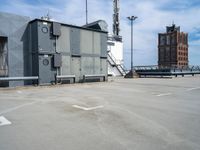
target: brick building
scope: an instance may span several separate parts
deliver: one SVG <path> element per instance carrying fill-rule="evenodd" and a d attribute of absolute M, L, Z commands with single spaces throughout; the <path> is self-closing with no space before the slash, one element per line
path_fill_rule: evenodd
<path fill-rule="evenodd" d="M 166 33 L 159 33 L 158 36 L 158 63 L 159 67 L 177 67 L 179 68 L 188 66 L 188 34 L 186 33 L 180 32 L 180 27 L 178 27 L 174 24 L 171 26 L 166 27 Z"/>

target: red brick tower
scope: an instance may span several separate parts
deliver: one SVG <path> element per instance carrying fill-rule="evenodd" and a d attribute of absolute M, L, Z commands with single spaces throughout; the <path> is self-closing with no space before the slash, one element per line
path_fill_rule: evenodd
<path fill-rule="evenodd" d="M 174 23 L 172 26 L 168 27 L 166 27 L 166 33 L 159 33 L 158 36 L 158 63 L 159 67 L 179 67 L 177 68 L 187 67 L 188 65 L 188 34 L 186 33 L 180 32 L 180 27 L 176 27 L 176 26 Z"/>

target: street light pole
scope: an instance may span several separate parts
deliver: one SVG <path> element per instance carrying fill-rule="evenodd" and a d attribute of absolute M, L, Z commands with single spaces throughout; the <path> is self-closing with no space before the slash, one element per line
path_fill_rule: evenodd
<path fill-rule="evenodd" d="M 131 72 L 133 69 L 133 20 L 131 20 Z"/>
<path fill-rule="evenodd" d="M 135 16 L 128 16 L 130 17 L 126 17 L 131 21 L 131 73 L 133 70 L 133 21 L 137 19 L 139 17 Z"/>

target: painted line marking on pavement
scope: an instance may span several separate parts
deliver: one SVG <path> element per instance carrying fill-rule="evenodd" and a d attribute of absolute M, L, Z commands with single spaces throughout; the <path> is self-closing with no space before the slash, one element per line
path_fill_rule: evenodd
<path fill-rule="evenodd" d="M 165 93 L 156 95 L 158 97 L 167 96 L 172 95 L 172 93 Z"/>
<path fill-rule="evenodd" d="M 18 94 L 22 94 L 22 91 L 17 91 Z"/>
<path fill-rule="evenodd" d="M 73 107 L 87 111 L 95 110 L 96 109 L 103 108 L 105 106 L 99 105 L 101 106 L 91 107 L 89 108 L 76 105 L 73 105 Z"/>
<path fill-rule="evenodd" d="M 4 111 L 0 112 L 0 115 L 8 113 L 16 110 L 27 106 L 32 105 L 38 102 L 39 101 L 35 101 L 35 102 L 28 103 L 21 105 L 11 108 L 8 109 Z"/>
<path fill-rule="evenodd" d="M 190 88 L 185 91 L 191 91 L 200 89 L 200 87 L 196 87 L 194 88 Z"/>
<path fill-rule="evenodd" d="M 0 116 L 0 126 L 11 125 L 12 123 L 3 116 Z"/>

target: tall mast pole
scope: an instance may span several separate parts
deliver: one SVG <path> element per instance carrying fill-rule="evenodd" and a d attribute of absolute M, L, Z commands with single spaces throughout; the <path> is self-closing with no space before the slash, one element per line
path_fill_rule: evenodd
<path fill-rule="evenodd" d="M 113 8 L 114 12 L 113 17 L 113 33 L 115 36 L 119 36 L 120 28 L 120 20 L 119 16 L 120 18 L 119 13 L 120 9 L 119 0 L 113 0 Z"/>
<path fill-rule="evenodd" d="M 88 24 L 88 4 L 87 0 L 86 1 L 86 24 Z"/>

